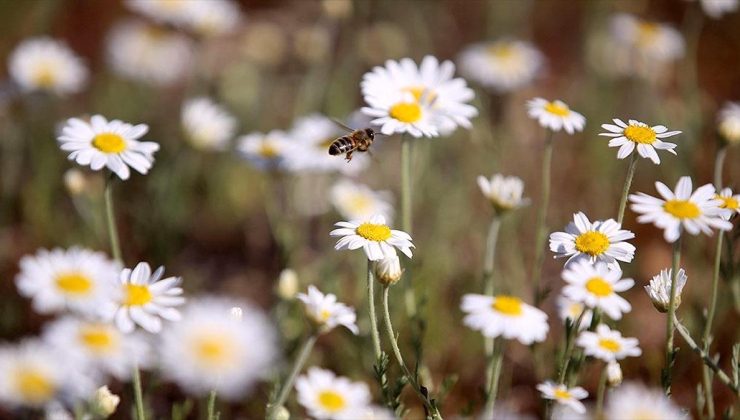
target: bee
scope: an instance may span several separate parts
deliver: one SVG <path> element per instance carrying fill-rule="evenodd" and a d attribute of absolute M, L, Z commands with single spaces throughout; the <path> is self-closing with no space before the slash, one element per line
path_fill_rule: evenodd
<path fill-rule="evenodd" d="M 334 122 L 352 133 L 347 134 L 334 140 L 329 147 L 329 154 L 333 156 L 344 154 L 346 153 L 346 161 L 350 162 L 352 158 L 352 153 L 356 151 L 359 152 L 368 152 L 370 147 L 374 140 L 376 133 L 372 128 L 367 128 L 354 130 L 336 121 Z"/>

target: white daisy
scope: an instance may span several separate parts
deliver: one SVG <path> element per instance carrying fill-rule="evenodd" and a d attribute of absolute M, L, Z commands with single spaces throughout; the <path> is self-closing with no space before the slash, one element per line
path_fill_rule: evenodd
<path fill-rule="evenodd" d="M 709 16 L 714 19 L 720 19 L 724 14 L 728 14 L 736 11 L 740 5 L 740 1 L 736 0 L 700 0 L 701 6 L 705 14 Z"/>
<path fill-rule="evenodd" d="M 348 249 L 353 250 L 362 248 L 370 261 L 376 261 L 382 259 L 386 256 L 395 254 L 394 246 L 411 259 L 413 245 L 411 236 L 402 231 L 391 229 L 386 223 L 385 217 L 381 215 L 375 215 L 370 218 L 355 222 L 339 222 L 334 225 L 340 228 L 331 231 L 329 236 L 341 237 L 335 245 L 336 250 Z"/>
<path fill-rule="evenodd" d="M 285 132 L 278 130 L 273 130 L 267 133 L 253 133 L 237 138 L 237 150 L 239 154 L 247 160 L 259 170 L 268 170 L 285 169 L 285 162 L 288 157 L 296 149 L 294 144 Z"/>
<path fill-rule="evenodd" d="M 718 119 L 718 130 L 721 136 L 730 144 L 740 144 L 740 102 L 726 102 L 719 112 Z"/>
<path fill-rule="evenodd" d="M 229 140 L 234 136 L 237 123 L 236 119 L 221 106 L 208 98 L 204 97 L 199 97 L 187 101 L 183 106 L 181 113 L 181 120 L 187 140 L 195 147 L 202 150 L 223 150 L 227 148 Z"/>
<path fill-rule="evenodd" d="M 543 54 L 530 43 L 523 41 L 508 39 L 474 44 L 466 48 L 460 55 L 458 60 L 461 72 L 468 78 L 498 93 L 505 93 L 519 89 L 531 83 L 540 74 L 543 69 L 545 61 Z"/>
<path fill-rule="evenodd" d="M 325 419 L 340 418 L 344 415 L 363 409 L 370 405 L 371 397 L 369 390 L 366 384 L 359 382 L 353 382 L 344 377 L 338 377 L 331 371 L 313 367 L 308 370 L 306 375 L 301 376 L 296 380 L 297 400 L 306 409 L 309 415 L 317 419 Z"/>
<path fill-rule="evenodd" d="M 127 333 L 132 332 L 137 324 L 149 332 L 158 334 L 162 329 L 161 319 L 172 321 L 180 321 L 181 315 L 176 307 L 181 305 L 185 302 L 180 285 L 183 280 L 179 277 L 170 277 L 161 279 L 164 272 L 164 267 L 159 267 L 153 274 L 148 263 L 140 262 L 132 269 L 125 268 L 120 272 L 119 281 L 121 288 L 122 296 L 114 315 L 115 323 L 120 330 Z"/>
<path fill-rule="evenodd" d="M 567 225 L 564 232 L 555 232 L 550 235 L 549 243 L 551 251 L 557 254 L 555 258 L 569 257 L 566 264 L 581 260 L 587 260 L 593 263 L 600 261 L 607 263 L 613 266 L 618 266 L 617 260 L 629 263 L 633 259 L 636 247 L 626 241 L 635 237 L 634 233 L 621 229 L 621 225 L 612 219 L 591 222 L 583 212 L 573 214 L 573 221 Z"/>
<path fill-rule="evenodd" d="M 74 247 L 67 250 L 57 248 L 51 251 L 42 249 L 32 256 L 24 256 L 20 262 L 20 271 L 15 280 L 21 295 L 32 299 L 33 309 L 39 313 L 46 314 L 62 311 L 66 309 L 89 315 L 96 315 L 111 310 L 116 294 L 114 286 L 117 274 L 121 267 L 102 253 Z"/>
<path fill-rule="evenodd" d="M 672 278 L 672 269 L 662 269 L 660 273 L 652 278 L 647 286 L 644 287 L 650 298 L 655 308 L 659 311 L 664 313 L 667 312 L 670 305 L 670 293 Z M 676 280 L 675 291 L 675 307 L 679 306 L 681 302 L 681 294 L 687 280 L 687 276 L 684 269 L 679 269 Z"/>
<path fill-rule="evenodd" d="M 642 352 L 638 345 L 638 340 L 635 338 L 624 338 L 618 330 L 613 330 L 604 324 L 599 324 L 595 332 L 585 331 L 581 332 L 576 341 L 576 344 L 584 349 L 585 355 L 594 357 L 606 362 L 610 362 L 623 359 L 627 357 L 633 357 L 640 356 Z"/>
<path fill-rule="evenodd" d="M 88 70 L 78 56 L 65 43 L 46 37 L 39 37 L 24 40 L 14 49 L 9 58 L 8 66 L 10 75 L 23 91 L 47 91 L 62 95 L 77 93 L 84 87 L 88 77 Z"/>
<path fill-rule="evenodd" d="M 360 332 L 356 324 L 356 315 L 354 309 L 342 303 L 338 302 L 335 294 L 324 294 L 318 290 L 315 286 L 309 285 L 307 294 L 299 293 L 296 297 L 303 303 L 306 314 L 313 323 L 318 326 L 321 332 L 327 332 L 340 325 L 345 327 L 356 335 Z"/>
<path fill-rule="evenodd" d="M 642 57 L 654 62 L 668 62 L 677 60 L 684 55 L 685 46 L 683 37 L 678 31 L 669 25 L 640 19 L 628 14 L 621 13 L 612 17 L 611 24 L 611 31 L 616 41 L 632 49 Z"/>
<path fill-rule="evenodd" d="M 563 296 L 576 302 L 580 302 L 593 309 L 598 308 L 611 318 L 616 320 L 621 319 L 623 313 L 629 312 L 631 308 L 629 302 L 616 293 L 623 292 L 631 288 L 635 282 L 630 278 L 622 279 L 622 271 L 617 267 L 611 267 L 602 262 L 598 262 L 594 265 L 587 261 L 580 261 L 567 266 L 562 273 L 562 277 L 567 284 L 562 291 Z"/>
<path fill-rule="evenodd" d="M 616 125 L 610 124 L 602 124 L 602 128 L 610 132 L 607 133 L 599 133 L 600 136 L 612 137 L 608 144 L 609 147 L 620 147 L 617 155 L 618 159 L 623 159 L 630 155 L 636 149 L 640 156 L 650 159 L 656 164 L 660 164 L 660 159 L 655 149 L 661 150 L 665 150 L 675 155 L 677 154 L 673 149 L 678 146 L 675 143 L 665 142 L 661 140 L 681 133 L 681 131 L 670 131 L 663 125 L 651 126 L 635 120 L 628 120 L 628 125 L 619 119 L 612 119 Z"/>
<path fill-rule="evenodd" d="M 462 299 L 461 308 L 467 314 L 464 319 L 464 324 L 470 328 L 481 332 L 485 337 L 492 338 L 502 336 L 506 339 L 515 339 L 526 345 L 545 340 L 549 327 L 547 321 L 547 315 L 542 311 L 523 302 L 519 298 L 504 295 L 490 296 L 475 294 L 465 294 Z"/>
<path fill-rule="evenodd" d="M 257 381 L 264 377 L 275 364 L 275 356 L 279 351 L 276 342 L 276 332 L 266 316 L 247 302 L 208 297 L 193 300 L 183 309 L 182 321 L 170 325 L 162 331 L 160 346 L 160 363 L 164 376 L 172 380 L 190 393 L 201 396 L 212 390 L 217 391 L 219 398 L 230 400 L 243 399 Z M 241 308 L 242 314 L 241 319 L 231 316 L 231 309 L 235 307 Z"/>
<path fill-rule="evenodd" d="M 392 217 L 394 213 L 393 207 L 391 203 L 391 193 L 387 191 L 375 191 L 365 185 L 353 182 L 346 179 L 341 179 L 332 186 L 330 192 L 330 199 L 337 212 L 344 218 L 351 221 L 368 219 L 376 214 L 383 215 L 388 221 L 392 221 Z"/>
<path fill-rule="evenodd" d="M 479 187 L 484 196 L 490 201 L 496 211 L 501 213 L 527 206 L 531 201 L 527 198 L 523 198 L 524 182 L 519 178 L 515 176 L 506 176 L 499 174 L 494 174 L 489 180 L 483 176 L 477 176 L 477 182 Z"/>
<path fill-rule="evenodd" d="M 190 0 L 184 2 L 189 4 L 181 19 L 183 26 L 201 36 L 205 37 L 226 35 L 235 31 L 242 20 L 240 9 L 238 3 L 230 0 Z"/>
<path fill-rule="evenodd" d="M 528 114 L 530 118 L 538 120 L 539 124 L 543 127 L 555 131 L 559 131 L 563 129 L 569 134 L 573 134 L 576 131 L 583 131 L 586 120 L 583 115 L 570 109 L 568 105 L 559 100 L 551 101 L 541 98 L 535 98 L 527 102 Z"/>
<path fill-rule="evenodd" d="M 561 384 L 557 384 L 551 381 L 546 381 L 546 382 L 538 384 L 536 388 L 540 391 L 543 399 L 555 400 L 558 404 L 562 404 L 568 406 L 576 412 L 579 413 L 586 413 L 586 407 L 579 401 L 588 397 L 588 393 L 583 387 L 577 387 L 569 388 L 565 385 Z"/>
<path fill-rule="evenodd" d="M 740 194 L 734 194 L 730 188 L 724 188 L 714 197 L 722 201 L 719 207 L 730 211 L 721 216 L 725 219 L 729 219 L 736 214 L 740 214 Z"/>
<path fill-rule="evenodd" d="M 710 183 L 702 186 L 692 193 L 692 182 L 690 177 L 684 176 L 679 179 L 674 192 L 661 182 L 655 183 L 657 189 L 662 198 L 653 197 L 643 193 L 629 195 L 632 210 L 641 214 L 636 220 L 641 223 L 652 223 L 659 228 L 664 229 L 664 239 L 671 243 L 676 241 L 684 229 L 694 236 L 702 232 L 710 236 L 713 228 L 721 230 L 732 230 L 732 223 L 722 219 L 732 211 L 720 207 L 724 201 L 715 198 L 715 188 Z"/>
<path fill-rule="evenodd" d="M 130 10 L 140 14 L 157 22 L 178 25 L 182 23 L 187 13 L 191 3 L 198 0 L 125 0 L 124 4 Z"/>
<path fill-rule="evenodd" d="M 68 119 L 62 130 L 62 134 L 57 139 L 62 150 L 71 152 L 68 158 L 83 166 L 89 166 L 96 171 L 106 167 L 123 180 L 129 179 L 130 174 L 129 167 L 144 175 L 152 166 L 154 159 L 153 154 L 160 149 L 157 143 L 137 140 L 148 132 L 148 126 L 144 124 L 133 125 L 117 120 L 108 121 L 102 115 L 93 115 L 89 122 L 76 118 Z"/>
<path fill-rule="evenodd" d="M 690 418 L 687 412 L 678 407 L 659 389 L 650 389 L 641 384 L 633 383 L 626 383 L 621 387 L 610 392 L 606 402 L 605 415 L 605 420 L 663 420 L 668 419 L 677 420 Z"/>
<path fill-rule="evenodd" d="M 568 319 L 573 323 L 577 322 L 578 319 L 583 311 L 587 311 L 583 314 L 579 328 L 580 331 L 589 327 L 591 323 L 593 314 L 591 310 L 582 303 L 572 300 L 560 295 L 557 300 L 558 313 L 560 317 L 564 322 Z"/>
<path fill-rule="evenodd" d="M 285 164 L 292 172 L 339 172 L 349 175 L 356 174 L 366 168 L 370 161 L 366 154 L 354 153 L 351 165 L 343 159 L 330 155 L 328 151 L 331 144 L 338 138 L 349 133 L 330 118 L 320 114 L 313 114 L 296 119 L 288 135 L 295 148 L 294 152 L 289 154 Z"/>

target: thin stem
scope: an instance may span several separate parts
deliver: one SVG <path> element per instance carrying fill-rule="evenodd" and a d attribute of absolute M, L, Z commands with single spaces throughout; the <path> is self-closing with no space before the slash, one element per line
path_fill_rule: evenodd
<path fill-rule="evenodd" d="M 372 268 L 372 264 L 370 260 L 368 260 L 367 275 L 367 290 L 368 300 L 371 331 L 371 335 L 373 343 L 373 347 L 376 361 L 381 359 L 382 354 L 379 331 L 377 323 L 375 302 L 374 283 L 374 278 Z"/>
<path fill-rule="evenodd" d="M 673 356 L 674 327 L 673 322 L 675 317 L 676 289 L 676 282 L 678 274 L 680 260 L 682 236 L 683 232 L 681 232 L 681 236 L 674 242 L 673 247 L 672 273 L 671 278 L 670 297 L 669 301 L 667 327 L 667 337 L 665 349 L 665 365 L 663 387 L 667 396 L 671 395 L 671 372 Z"/>
<path fill-rule="evenodd" d="M 215 390 L 212 390 L 209 395 L 207 409 L 207 416 L 208 420 L 216 420 L 215 407 L 217 394 Z"/>
<path fill-rule="evenodd" d="M 636 169 L 638 159 L 638 155 L 636 151 L 631 154 L 630 161 L 626 178 L 620 202 L 618 213 L 618 224 L 622 224 L 626 207 L 627 200 Z"/>
<path fill-rule="evenodd" d="M 306 362 L 311 352 L 314 345 L 318 338 L 318 334 L 311 334 L 305 341 L 298 356 L 294 362 L 293 366 L 289 375 L 283 385 L 275 401 L 267 406 L 267 418 L 271 420 L 276 418 L 279 409 L 284 405 L 296 379 Z"/>
<path fill-rule="evenodd" d="M 551 169 L 551 165 L 553 146 L 552 140 L 553 136 L 553 132 L 549 130 L 545 141 L 545 148 L 543 154 L 541 180 L 541 196 L 537 218 L 533 280 L 533 289 L 535 306 L 539 306 L 541 300 L 540 285 L 544 255 L 544 249 L 547 231 L 546 220 L 550 197 Z"/>
<path fill-rule="evenodd" d="M 112 255 L 115 260 L 120 263 L 122 262 L 122 256 L 117 228 L 115 220 L 115 215 L 113 199 L 113 188 L 114 176 L 112 173 L 107 179 L 104 195 L 106 214 L 108 233 Z"/>
<path fill-rule="evenodd" d="M 146 420 L 144 405 L 143 400 L 142 383 L 138 366 L 135 366 L 133 370 L 133 376 L 132 380 L 133 384 L 136 414 L 138 420 Z"/>
<path fill-rule="evenodd" d="M 709 355 L 706 351 L 702 350 L 690 335 L 689 331 L 680 322 L 674 315 L 674 322 L 677 330 L 684 340 L 695 353 L 702 359 L 703 363 L 713 371 L 721 382 L 727 386 L 734 392 L 736 396 L 740 396 L 740 384 L 734 383 L 726 373 L 722 370 L 719 367 Z"/>
<path fill-rule="evenodd" d="M 401 216 L 402 230 L 407 233 L 412 234 L 412 189 L 411 172 L 412 138 L 404 134 L 401 139 L 402 146 L 401 151 Z M 411 319 L 415 318 L 417 310 L 416 299 L 412 278 L 410 274 L 410 267 L 406 267 L 407 271 L 407 280 L 404 284 L 404 297 L 407 314 Z"/>
<path fill-rule="evenodd" d="M 565 380 L 567 376 L 575 340 L 574 341 L 574 337 L 578 332 L 584 315 L 589 308 L 584 307 L 576 321 L 573 325 L 571 329 L 566 336 L 566 345 L 563 357 L 562 365 L 559 373 L 558 380 L 558 384 L 565 384 Z"/>
<path fill-rule="evenodd" d="M 494 285 L 493 276 L 497 239 L 501 222 L 499 215 L 494 215 L 491 222 L 487 238 L 483 272 L 484 289 L 485 295 L 493 296 L 494 292 Z M 490 338 L 484 338 L 484 347 L 486 358 L 490 360 L 493 356 L 494 344 L 494 339 Z M 486 373 L 486 383 L 490 383 L 493 375 L 493 364 L 489 364 Z"/>
<path fill-rule="evenodd" d="M 727 146 L 723 144 L 717 152 L 715 160 L 714 175 L 714 182 L 715 188 L 719 191 L 722 187 L 722 177 L 724 162 L 727 152 Z"/>
<path fill-rule="evenodd" d="M 500 340 L 497 344 L 494 340 L 494 351 L 489 361 L 489 368 L 492 373 L 488 383 L 487 396 L 487 400 L 484 412 L 484 418 L 490 419 L 494 419 L 494 409 L 497 396 L 502 363 L 503 359 L 503 354 L 504 342 Z"/>
<path fill-rule="evenodd" d="M 609 366 L 605 364 L 600 377 L 597 393 L 596 412 L 595 419 L 603 419 L 603 405 L 607 382 L 608 374 L 607 370 Z"/>

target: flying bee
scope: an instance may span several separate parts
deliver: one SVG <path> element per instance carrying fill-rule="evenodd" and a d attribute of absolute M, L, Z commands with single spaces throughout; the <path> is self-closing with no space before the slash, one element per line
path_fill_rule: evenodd
<path fill-rule="evenodd" d="M 367 128 L 354 130 L 335 120 L 337 124 L 351 132 L 348 134 L 334 140 L 329 147 L 329 154 L 334 156 L 344 154 L 346 153 L 346 161 L 350 162 L 352 158 L 352 153 L 356 151 L 359 152 L 368 152 L 370 147 L 374 140 L 376 133 L 372 128 Z"/>

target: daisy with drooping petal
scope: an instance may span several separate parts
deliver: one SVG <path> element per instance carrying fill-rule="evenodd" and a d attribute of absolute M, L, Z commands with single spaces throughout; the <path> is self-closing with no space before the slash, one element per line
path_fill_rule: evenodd
<path fill-rule="evenodd" d="M 88 77 L 88 70 L 77 55 L 65 43 L 46 37 L 39 37 L 25 40 L 18 45 L 9 57 L 9 74 L 23 91 L 46 91 L 61 95 L 77 93 L 84 87 Z"/>
<path fill-rule="evenodd" d="M 506 339 L 515 339 L 526 345 L 545 340 L 549 327 L 547 321 L 547 315 L 542 311 L 523 302 L 518 298 L 506 295 L 490 296 L 475 294 L 465 294 L 462 299 L 461 308 L 467 314 L 464 319 L 464 324 L 470 328 L 481 332 L 485 337 L 492 338 L 502 336 Z"/>
<path fill-rule="evenodd" d="M 704 13 L 714 19 L 718 19 L 725 15 L 736 11 L 740 5 L 740 1 L 736 0 L 699 0 Z"/>
<path fill-rule="evenodd" d="M 513 176 L 506 176 L 499 174 L 494 174 L 489 180 L 483 176 L 478 176 L 477 181 L 479 187 L 484 196 L 489 199 L 495 210 L 499 213 L 503 213 L 526 206 L 531 202 L 528 198 L 523 198 L 524 183 L 520 178 Z"/>
<path fill-rule="evenodd" d="M 275 362 L 275 356 L 279 351 L 276 342 L 276 332 L 267 317 L 259 310 L 247 303 L 224 298 L 194 298 L 183 310 L 181 321 L 170 325 L 162 331 L 159 349 L 161 356 L 161 368 L 165 377 L 172 380 L 188 392 L 195 395 L 204 395 L 211 391 L 217 392 L 219 397 L 233 401 L 244 397 L 258 380 L 265 377 Z M 241 317 L 232 316 L 231 312 L 236 307 L 241 309 Z"/>
<path fill-rule="evenodd" d="M 644 287 L 650 298 L 655 308 L 659 311 L 664 313 L 667 312 L 670 305 L 670 293 L 672 277 L 672 269 L 662 269 L 660 273 L 652 278 L 647 286 Z M 680 305 L 682 292 L 687 280 L 687 276 L 684 269 L 680 268 L 677 274 L 675 289 L 675 305 L 676 309 Z"/>
<path fill-rule="evenodd" d="M 638 53 L 642 59 L 658 63 L 674 61 L 684 56 L 685 43 L 681 34 L 674 28 L 665 24 L 641 19 L 625 13 L 620 13 L 612 17 L 611 24 L 611 31 L 616 41 Z"/>
<path fill-rule="evenodd" d="M 115 282 L 120 266 L 102 253 L 76 247 L 65 250 L 59 248 L 49 251 L 41 249 L 35 255 L 23 257 L 20 262 L 20 272 L 16 278 L 16 284 L 21 295 L 32 299 L 33 309 L 42 314 L 56 313 L 66 309 L 88 315 L 98 315 L 111 310 L 116 295 Z"/>
<path fill-rule="evenodd" d="M 559 100 L 551 101 L 541 98 L 535 98 L 527 102 L 528 113 L 529 117 L 537 120 L 541 126 L 556 132 L 564 129 L 568 134 L 572 134 L 576 131 L 582 131 L 586 121 L 583 115 L 570 109 L 568 105 Z"/>
<path fill-rule="evenodd" d="M 366 384 L 359 382 L 353 382 L 344 377 L 339 377 L 329 370 L 313 367 L 308 370 L 307 374 L 299 377 L 296 381 L 297 400 L 307 411 L 309 415 L 317 419 L 325 419 L 340 418 L 345 415 L 365 408 L 370 405 L 371 399 L 370 392 Z"/>
<path fill-rule="evenodd" d="M 655 150 L 665 150 L 675 155 L 677 154 L 673 149 L 678 146 L 675 143 L 665 142 L 660 139 L 671 137 L 681 133 L 681 131 L 670 131 L 663 125 L 651 126 L 635 120 L 628 120 L 628 125 L 619 119 L 613 119 L 615 124 L 602 124 L 602 128 L 610 132 L 607 133 L 599 133 L 600 136 L 612 137 L 608 144 L 609 147 L 620 147 L 617 155 L 618 159 L 623 159 L 630 155 L 636 148 L 638 154 L 644 158 L 648 158 L 656 164 L 660 164 L 660 158 Z"/>
<path fill-rule="evenodd" d="M 704 185 L 692 192 L 692 182 L 690 177 L 684 176 L 679 179 L 674 192 L 661 182 L 655 183 L 657 189 L 662 198 L 653 197 L 643 193 L 633 194 L 629 196 L 631 203 L 631 209 L 640 215 L 636 220 L 641 223 L 652 223 L 657 227 L 663 229 L 665 240 L 671 243 L 676 242 L 684 229 L 694 236 L 702 232 L 708 235 L 712 235 L 712 228 L 723 230 L 732 230 L 732 223 L 722 219 L 732 212 L 721 207 L 723 201 L 715 198 L 715 188 L 710 184 Z"/>
<path fill-rule="evenodd" d="M 458 60 L 461 72 L 468 78 L 498 93 L 506 93 L 523 87 L 531 83 L 541 73 L 545 62 L 543 54 L 531 44 L 524 41 L 508 39 L 491 41 L 470 45 L 461 53 Z"/>
<path fill-rule="evenodd" d="M 237 139 L 237 152 L 259 170 L 268 170 L 285 169 L 285 162 L 289 155 L 295 150 L 295 146 L 286 133 L 279 130 L 273 130 L 267 133 L 257 133 L 257 132 L 242 136 Z"/>
<path fill-rule="evenodd" d="M 176 307 L 181 305 L 185 302 L 180 285 L 183 280 L 179 277 L 170 277 L 161 279 L 164 272 L 164 267 L 159 267 L 153 274 L 148 263 L 140 262 L 133 269 L 125 268 L 120 273 L 119 280 L 122 290 L 122 298 L 118 303 L 118 307 L 114 316 L 117 327 L 122 331 L 127 333 L 133 331 L 137 325 L 152 333 L 157 333 L 161 331 L 162 325 L 161 319 L 172 321 L 180 321 L 181 315 Z"/>
<path fill-rule="evenodd" d="M 585 413 L 587 408 L 579 401 L 588 397 L 588 393 L 583 387 L 577 387 L 569 388 L 565 385 L 561 384 L 556 384 L 551 381 L 546 381 L 546 382 L 538 384 L 536 388 L 540 391 L 543 399 L 555 400 L 558 404 L 562 404 L 568 406 L 576 412 L 579 413 Z"/>
<path fill-rule="evenodd" d="M 721 109 L 718 116 L 718 130 L 721 136 L 730 144 L 740 144 L 740 102 L 726 102 Z"/>
<path fill-rule="evenodd" d="M 386 223 L 385 217 L 381 215 L 376 215 L 359 222 L 339 222 L 334 225 L 340 228 L 331 231 L 329 236 L 341 237 L 335 246 L 336 250 L 348 249 L 354 250 L 362 247 L 369 261 L 376 261 L 382 259 L 386 256 L 395 254 L 394 248 L 398 249 L 408 257 L 412 259 L 412 251 L 413 245 L 411 236 L 401 230 L 392 230 Z"/>
<path fill-rule="evenodd" d="M 187 139 L 191 145 L 198 149 L 205 150 L 223 150 L 227 148 L 229 140 L 234 136 L 237 123 L 236 119 L 222 107 L 206 97 L 199 97 L 187 101 L 183 106 L 181 113 L 181 122 Z"/>
<path fill-rule="evenodd" d="M 593 309 L 598 308 L 611 318 L 616 320 L 621 319 L 623 313 L 628 313 L 631 309 L 629 302 L 617 294 L 631 288 L 635 282 L 630 278 L 622 279 L 622 271 L 617 267 L 610 267 L 602 262 L 598 262 L 594 265 L 587 261 L 579 261 L 566 267 L 562 273 L 562 277 L 567 284 L 562 291 L 563 296 L 576 302 L 580 302 Z"/>
<path fill-rule="evenodd" d="M 557 254 L 555 258 L 569 257 L 566 264 L 581 260 L 587 260 L 593 263 L 601 261 L 614 266 L 618 266 L 617 260 L 629 263 L 634 258 L 635 246 L 624 241 L 634 238 L 634 234 L 627 230 L 622 230 L 620 225 L 615 220 L 611 219 L 591 223 L 583 212 L 573 214 L 573 221 L 567 225 L 564 232 L 555 232 L 550 235 L 550 250 Z"/>
<path fill-rule="evenodd" d="M 585 331 L 581 332 L 576 341 L 576 344 L 584 349 L 584 353 L 588 356 L 595 357 L 608 363 L 630 357 L 640 356 L 642 352 L 638 346 L 639 342 L 636 338 L 624 338 L 618 330 L 613 330 L 604 324 L 599 324 L 595 332 Z"/>
<path fill-rule="evenodd" d="M 389 191 L 375 191 L 365 185 L 342 179 L 332 186 L 330 192 L 330 199 L 339 214 L 344 218 L 351 221 L 368 219 L 374 215 L 379 214 L 384 216 L 387 221 L 392 221 L 392 217 L 394 212 L 391 202 L 391 196 Z"/>
<path fill-rule="evenodd" d="M 736 214 L 740 214 L 740 194 L 734 194 L 730 188 L 724 188 L 714 197 L 722 201 L 719 207 L 730 211 L 721 216 L 725 219 L 729 219 Z"/>
<path fill-rule="evenodd" d="M 108 121 L 102 115 L 93 115 L 89 122 L 76 118 L 72 118 L 67 121 L 58 140 L 62 150 L 71 152 L 68 158 L 83 166 L 87 166 L 96 171 L 106 167 L 124 181 L 130 177 L 130 167 L 142 174 L 146 174 L 153 164 L 154 160 L 153 154 L 160 149 L 157 143 L 137 140 L 148 132 L 148 126 L 144 124 L 133 125 L 117 120 Z"/>
<path fill-rule="evenodd" d="M 582 303 L 572 300 L 560 295 L 557 300 L 558 313 L 562 321 L 565 321 L 569 319 L 571 323 L 575 324 L 583 312 L 579 329 L 580 331 L 589 327 L 591 323 L 593 314 L 591 310 Z"/>
<path fill-rule="evenodd" d="M 662 390 L 646 388 L 644 385 L 633 382 L 629 382 L 610 392 L 606 402 L 605 415 L 605 420 L 663 420 L 668 419 L 677 420 L 690 418 L 689 414 L 674 404 L 670 398 L 666 397 Z"/>
<path fill-rule="evenodd" d="M 315 286 L 309 285 L 307 294 L 300 293 L 296 296 L 300 301 L 304 303 L 305 311 L 312 322 L 317 325 L 322 332 L 327 332 L 337 326 L 343 326 L 350 330 L 353 334 L 357 335 L 359 330 L 356 324 L 356 315 L 354 309 L 342 303 L 338 302 L 335 294 L 322 294 Z"/>

